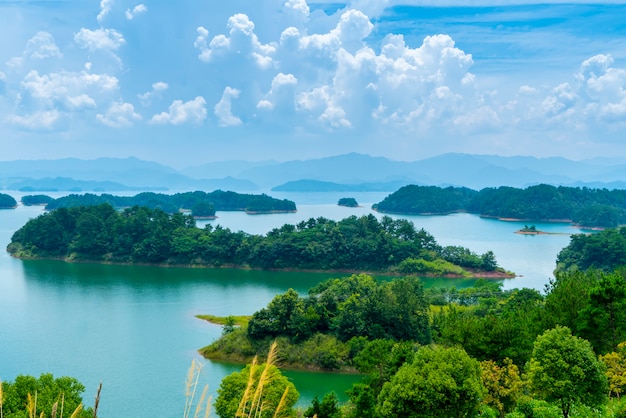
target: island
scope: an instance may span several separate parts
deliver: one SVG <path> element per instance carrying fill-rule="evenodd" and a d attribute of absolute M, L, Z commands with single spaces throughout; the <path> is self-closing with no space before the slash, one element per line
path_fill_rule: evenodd
<path fill-rule="evenodd" d="M 21 201 L 24 206 L 44 206 L 48 204 L 55 199 L 50 196 L 41 194 L 36 195 L 26 195 L 21 198 Z"/>
<path fill-rule="evenodd" d="M 504 220 L 526 221 L 561 222 L 574 224 L 581 227 L 598 228 L 615 227 L 626 223 L 626 190 L 613 190 L 558 186 L 542 184 L 522 189 L 510 187 L 487 188 L 477 191 L 463 187 L 445 187 L 409 185 L 401 188 L 373 206 L 374 210 L 383 213 L 418 215 L 443 215 L 466 212 L 489 218 Z"/>
<path fill-rule="evenodd" d="M 141 206 L 151 208 L 158 208 L 168 213 L 190 210 L 193 216 L 204 219 L 215 217 L 215 211 L 244 211 L 249 214 L 289 213 L 297 211 L 295 202 L 285 199 L 277 199 L 264 194 L 257 195 L 251 194 L 244 194 L 228 191 L 217 190 L 210 193 L 199 191 L 170 194 L 165 194 L 150 192 L 145 192 L 132 196 L 118 196 L 107 194 L 96 195 L 88 193 L 81 195 L 73 194 L 55 199 L 46 205 L 46 210 L 79 206 L 89 206 L 107 203 L 118 209 L 135 206 Z"/>
<path fill-rule="evenodd" d="M 0 194 L 0 209 L 12 209 L 17 207 L 17 201 L 11 196 L 7 194 L 1 193 Z"/>
<path fill-rule="evenodd" d="M 145 263 L 167 265 L 289 270 L 366 272 L 378 272 L 390 275 L 421 275 L 443 277 L 514 277 L 499 266 L 492 251 L 479 255 L 464 247 L 439 245 L 433 236 L 423 229 L 418 229 L 408 220 L 383 217 L 380 221 L 373 215 L 359 217 L 353 216 L 337 221 L 321 217 L 300 222 L 296 225 L 287 224 L 272 230 L 265 235 L 254 235 L 209 224 L 202 229 L 197 227 L 192 216 L 178 212 L 169 214 L 160 209 L 136 206 L 118 211 L 108 203 L 95 206 L 64 207 L 47 212 L 29 221 L 15 232 L 7 249 L 13 256 L 21 258 L 54 258 L 69 261 L 87 261 L 121 263 Z"/>
<path fill-rule="evenodd" d="M 338 203 L 338 206 L 352 207 L 352 208 L 360 206 L 358 204 L 358 203 L 355 198 L 348 197 L 344 197 L 339 199 L 337 205 Z"/>

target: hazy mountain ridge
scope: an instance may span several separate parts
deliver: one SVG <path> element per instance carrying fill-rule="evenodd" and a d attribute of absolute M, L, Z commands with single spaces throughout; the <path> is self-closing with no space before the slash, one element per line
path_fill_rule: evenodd
<path fill-rule="evenodd" d="M 389 188 L 401 184 L 416 184 L 442 186 L 463 186 L 478 190 L 487 187 L 511 186 L 521 188 L 540 183 L 599 188 L 623 188 L 626 183 L 626 162 L 622 159 L 598 159 L 575 161 L 559 157 L 541 158 L 526 156 L 505 157 L 492 155 L 446 154 L 410 162 L 393 160 L 361 154 L 352 153 L 324 158 L 278 162 L 271 160 L 253 162 L 238 160 L 209 163 L 180 170 L 158 163 L 134 158 L 101 158 L 93 160 L 84 160 L 72 158 L 55 160 L 21 160 L 0 162 L 0 188 L 11 189 L 17 182 L 22 188 L 37 184 L 41 179 L 63 177 L 74 179 L 76 183 L 83 181 L 119 183 L 120 187 L 133 188 L 183 190 L 213 190 L 217 189 L 246 191 L 279 188 L 289 183 L 289 190 L 295 190 L 302 180 L 332 184 L 316 184 L 313 189 L 361 190 L 371 188 Z M 301 183 L 303 187 L 311 189 L 312 183 Z"/>

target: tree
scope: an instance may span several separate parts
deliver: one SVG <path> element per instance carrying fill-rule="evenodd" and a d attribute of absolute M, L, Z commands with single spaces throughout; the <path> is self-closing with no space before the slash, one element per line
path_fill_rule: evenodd
<path fill-rule="evenodd" d="M 568 417 L 573 405 L 580 404 L 592 407 L 600 406 L 606 401 L 608 387 L 603 365 L 596 357 L 589 342 L 580 338 L 573 336 L 569 328 L 561 326 L 546 331 L 536 339 L 532 355 L 527 367 L 527 374 L 532 392 L 540 398 L 557 404 L 561 409 L 564 418 Z"/>
<path fill-rule="evenodd" d="M 305 411 L 304 415 L 305 417 L 330 418 L 341 418 L 342 416 L 338 403 L 339 402 L 337 396 L 334 392 L 329 392 L 323 397 L 321 402 L 319 401 L 317 396 L 315 396 L 310 407 Z"/>
<path fill-rule="evenodd" d="M 626 342 L 622 342 L 617 346 L 617 350 L 600 357 L 600 360 L 606 365 L 606 373 L 609 386 L 609 395 L 614 394 L 619 399 L 621 395 L 626 389 Z"/>
<path fill-rule="evenodd" d="M 412 363 L 408 363 L 401 367 L 395 375 L 384 386 L 378 398 L 378 413 L 383 417 L 406 417 L 410 418 L 425 417 L 453 417 L 474 416 L 477 412 L 484 390 L 481 381 L 481 373 L 478 361 L 474 360 L 462 348 L 434 348 L 426 347 L 418 350 Z"/>
<path fill-rule="evenodd" d="M 38 378 L 26 375 L 18 375 L 14 382 L 2 382 L 2 412 L 6 418 L 20 418 L 28 416 L 26 410 L 32 408 L 32 416 L 48 416 L 56 409 L 58 418 L 67 418 L 82 405 L 82 393 L 86 389 L 76 378 L 66 377 L 55 378 L 49 373 L 44 373 Z M 79 412 L 77 416 L 84 418 L 94 416 L 93 411 L 89 408 Z M 36 395 L 36 406 L 34 401 Z"/>
<path fill-rule="evenodd" d="M 506 413 L 511 411 L 517 402 L 522 393 L 522 380 L 520 376 L 518 367 L 508 358 L 503 361 L 501 366 L 491 360 L 481 362 L 481 376 L 483 384 L 486 390 L 486 395 L 483 401 L 486 404 L 496 409 L 499 413 L 500 417 L 504 417 Z"/>
<path fill-rule="evenodd" d="M 280 371 L 274 364 L 276 357 L 276 343 L 273 342 L 265 364 L 257 364 L 256 358 L 240 372 L 235 372 L 223 379 L 218 390 L 218 396 L 215 403 L 215 409 L 220 418 L 245 417 L 259 416 L 263 418 L 284 417 L 295 417 L 296 413 L 293 407 L 299 398 L 299 394 L 294 386 Z"/>
<path fill-rule="evenodd" d="M 589 290 L 589 301 L 587 306 L 582 309 L 580 315 L 582 324 L 581 329 L 581 336 L 590 341 L 597 353 L 604 353 L 616 350 L 619 343 L 626 339 L 626 283 L 623 277 L 616 273 L 600 274 L 600 278 L 596 285 Z"/>

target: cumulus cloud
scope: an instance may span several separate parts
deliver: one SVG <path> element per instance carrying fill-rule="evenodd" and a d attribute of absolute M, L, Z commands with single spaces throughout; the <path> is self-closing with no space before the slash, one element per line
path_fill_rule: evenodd
<path fill-rule="evenodd" d="M 33 131 L 51 131 L 59 128 L 60 122 L 61 124 L 62 114 L 56 109 L 49 110 L 40 111 L 24 116 L 18 115 L 10 115 L 8 118 L 8 122 L 26 130 Z"/>
<path fill-rule="evenodd" d="M 113 29 L 97 29 L 93 31 L 82 27 L 79 32 L 74 35 L 74 40 L 79 47 L 93 51 L 102 49 L 112 51 L 119 49 L 126 41 L 120 33 Z"/>
<path fill-rule="evenodd" d="M 78 73 L 68 72 L 53 73 L 41 75 L 34 70 L 28 73 L 22 82 L 23 89 L 34 98 L 48 101 L 61 102 L 67 102 L 69 98 L 84 95 L 86 91 L 103 92 L 117 90 L 119 86 L 117 78 L 106 74 L 94 74 L 83 71 Z"/>
<path fill-rule="evenodd" d="M 257 103 L 257 108 L 270 110 L 274 108 L 277 103 L 286 103 L 293 107 L 294 103 L 294 88 L 297 84 L 298 80 L 294 75 L 279 73 L 273 78 L 271 88 L 267 93 L 264 98 Z"/>
<path fill-rule="evenodd" d="M 148 106 L 153 98 L 157 97 L 161 97 L 161 93 L 169 88 L 169 85 L 164 82 L 160 81 L 152 84 L 152 90 L 138 95 L 138 97 L 141 101 L 144 106 Z"/>
<path fill-rule="evenodd" d="M 98 121 L 107 126 L 114 128 L 123 128 L 132 126 L 135 121 L 141 120 L 141 115 L 135 112 L 133 104 L 120 102 L 113 102 L 104 114 L 97 114 L 96 117 Z"/>
<path fill-rule="evenodd" d="M 175 100 L 170 106 L 168 112 L 163 112 L 152 117 L 149 123 L 158 124 L 166 124 L 179 125 L 189 123 L 201 124 L 206 119 L 207 111 L 205 107 L 206 103 L 205 99 L 199 95 L 193 100 L 183 103 L 182 100 Z"/>
<path fill-rule="evenodd" d="M 223 127 L 236 126 L 241 125 L 242 123 L 241 119 L 232 114 L 232 99 L 238 98 L 241 92 L 240 90 L 226 86 L 220 101 L 215 106 L 214 113 L 218 119 L 219 126 Z"/>
<path fill-rule="evenodd" d="M 32 38 L 28 40 L 24 55 L 36 59 L 61 58 L 62 56 L 61 52 L 56 44 L 53 36 L 49 32 L 39 31 Z"/>
<path fill-rule="evenodd" d="M 125 13 L 126 18 L 127 20 L 131 20 L 138 15 L 147 12 L 147 7 L 143 4 L 138 4 L 131 10 L 132 9 L 127 9 Z"/>
<path fill-rule="evenodd" d="M 246 14 L 239 13 L 232 16 L 228 19 L 227 27 L 229 30 L 229 36 L 222 34 L 213 37 L 210 42 L 208 41 L 209 31 L 202 26 L 197 28 L 197 37 L 194 43 L 195 47 L 200 50 L 199 59 L 205 62 L 209 62 L 217 56 L 222 56 L 232 52 L 242 55 L 256 63 L 258 67 L 264 69 L 269 68 L 272 64 L 272 56 L 276 50 L 275 46 L 271 44 L 262 44 L 258 38 L 254 31 L 255 25 Z"/>
<path fill-rule="evenodd" d="M 110 13 L 114 0 L 101 0 L 100 3 L 100 11 L 98 15 L 97 16 L 97 20 L 100 24 L 103 21 L 106 16 Z"/>

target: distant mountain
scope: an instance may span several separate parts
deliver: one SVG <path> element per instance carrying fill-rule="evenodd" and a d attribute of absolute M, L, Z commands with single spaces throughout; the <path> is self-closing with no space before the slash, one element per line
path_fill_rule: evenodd
<path fill-rule="evenodd" d="M 59 177 L 71 178 L 75 181 L 112 182 L 129 189 L 205 190 L 209 191 L 217 189 L 239 191 L 272 190 L 327 191 L 391 191 L 407 184 L 443 186 L 462 186 L 478 190 L 487 187 L 508 186 L 522 188 L 541 183 L 556 185 L 584 185 L 595 188 L 622 188 L 626 182 L 626 160 L 622 158 L 600 158 L 578 161 L 558 157 L 540 158 L 525 156 L 509 157 L 452 153 L 414 161 L 398 161 L 356 153 L 323 158 L 277 162 L 272 160 L 253 162 L 237 160 L 210 163 L 179 170 L 157 163 L 131 158 L 101 158 L 94 160 L 67 159 L 0 162 L 0 188 L 17 187 L 28 187 L 27 178 L 32 182 Z M 89 186 L 95 190 L 111 190 L 112 185 L 93 184 Z M 88 190 L 84 183 L 73 187 Z"/>
<path fill-rule="evenodd" d="M 46 192 L 69 191 L 75 192 L 88 191 L 97 191 L 101 192 L 112 191 L 146 190 L 141 188 L 129 187 L 119 183 L 109 181 L 77 180 L 66 177 L 56 177 L 54 178 L 47 178 L 37 179 L 23 178 L 7 185 L 6 189 L 28 192 Z M 152 188 L 148 190 L 160 190 L 157 188 Z"/>
<path fill-rule="evenodd" d="M 201 190 L 210 191 L 218 189 L 245 191 L 259 190 L 259 186 L 249 179 L 238 179 L 218 173 L 214 178 L 191 178 L 170 167 L 157 163 L 131 157 L 126 159 L 110 158 L 101 158 L 93 160 L 84 160 L 72 158 L 53 160 L 21 160 L 5 162 L 0 161 L 0 184 L 4 188 L 12 189 L 29 188 L 33 190 L 49 190 L 72 191 L 76 190 L 91 191 L 157 190 Z M 56 179 L 56 185 L 50 185 L 51 179 L 64 178 L 63 185 Z M 97 182 L 110 182 L 104 185 Z"/>
<path fill-rule="evenodd" d="M 189 167 L 181 170 L 182 174 L 194 178 L 212 178 L 218 176 L 224 176 L 237 177 L 242 172 L 254 168 L 274 165 L 278 164 L 278 162 L 271 160 L 253 162 L 240 160 L 228 161 L 212 162 L 200 165 Z"/>
<path fill-rule="evenodd" d="M 541 183 L 556 185 L 569 185 L 578 182 L 607 186 L 618 185 L 620 181 L 626 181 L 626 163 L 604 164 L 601 160 L 585 161 L 573 161 L 562 158 L 506 157 L 489 155 L 447 154 L 411 162 L 394 161 L 384 158 L 352 153 L 333 157 L 300 161 L 289 161 L 268 166 L 260 166 L 239 172 L 236 177 L 252 179 L 263 187 L 273 187 L 304 179 L 343 184 L 380 183 L 397 182 L 441 186 L 463 186 L 478 190 L 487 187 L 509 186 L 521 188 Z"/>
<path fill-rule="evenodd" d="M 408 184 L 406 181 L 396 181 L 381 183 L 369 183 L 345 184 L 312 180 L 299 180 L 285 183 L 281 185 L 272 188 L 271 191 L 292 192 L 379 192 L 383 191 L 393 192 Z"/>

